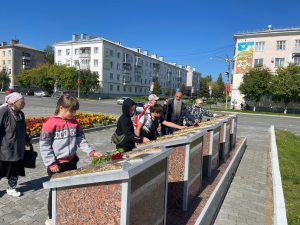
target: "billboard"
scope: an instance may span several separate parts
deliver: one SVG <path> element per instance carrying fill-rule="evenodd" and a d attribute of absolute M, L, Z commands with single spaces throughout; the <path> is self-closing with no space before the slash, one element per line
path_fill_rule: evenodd
<path fill-rule="evenodd" d="M 252 68 L 253 58 L 254 46 L 254 42 L 241 42 L 243 43 L 238 43 L 237 50 L 236 65 L 236 69 L 235 73 L 238 74 L 242 74 L 246 73 Z"/>

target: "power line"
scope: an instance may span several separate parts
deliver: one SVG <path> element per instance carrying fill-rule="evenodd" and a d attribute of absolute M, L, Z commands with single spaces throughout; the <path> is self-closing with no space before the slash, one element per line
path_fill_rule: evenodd
<path fill-rule="evenodd" d="M 178 55 L 168 55 L 164 57 L 183 57 L 187 56 L 200 55 L 204 55 L 209 54 L 225 49 L 235 46 L 233 45 L 226 45 L 228 46 L 219 47 L 215 49 L 204 51 L 199 52 L 189 53 Z"/>

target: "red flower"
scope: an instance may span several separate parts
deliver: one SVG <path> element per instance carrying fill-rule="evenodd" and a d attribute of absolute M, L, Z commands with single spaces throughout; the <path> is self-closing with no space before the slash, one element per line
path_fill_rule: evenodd
<path fill-rule="evenodd" d="M 113 154 L 111 157 L 112 160 L 116 160 L 121 159 L 123 158 L 123 154 L 121 153 L 115 153 L 117 154 Z"/>

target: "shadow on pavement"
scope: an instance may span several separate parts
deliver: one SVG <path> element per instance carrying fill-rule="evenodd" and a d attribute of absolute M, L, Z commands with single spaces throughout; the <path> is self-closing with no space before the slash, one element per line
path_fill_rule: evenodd
<path fill-rule="evenodd" d="M 42 189 L 43 189 L 43 182 L 45 182 L 49 180 L 48 176 L 44 176 L 46 177 L 42 177 L 37 179 L 31 180 L 24 182 L 20 183 L 19 186 L 18 190 L 22 192 L 23 193 L 31 190 L 36 191 Z"/>

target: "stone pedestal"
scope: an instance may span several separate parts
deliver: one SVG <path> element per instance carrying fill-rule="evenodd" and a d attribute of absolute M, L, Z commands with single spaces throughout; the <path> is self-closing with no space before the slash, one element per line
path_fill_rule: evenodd
<path fill-rule="evenodd" d="M 220 162 L 225 162 L 228 157 L 229 152 L 230 148 L 230 121 L 229 119 L 225 119 L 221 121 L 220 120 L 221 125 L 220 130 L 220 155 L 219 153 L 220 158 Z"/>
<path fill-rule="evenodd" d="M 230 116 L 230 122 L 231 120 L 230 125 L 230 149 L 234 149 L 236 144 L 237 130 L 237 115 L 235 114 Z"/>
<path fill-rule="evenodd" d="M 212 173 L 212 170 L 214 170 L 218 168 L 219 164 L 219 160 L 220 156 L 219 157 L 220 149 L 220 131 L 221 123 L 217 123 L 217 124 L 211 126 L 207 132 L 204 136 L 204 140 L 203 159 L 203 175 L 209 177 L 211 177 Z"/>
<path fill-rule="evenodd" d="M 52 179 L 48 182 L 44 183 L 44 187 L 52 189 L 53 218 L 54 224 L 105 224 L 120 224 L 125 225 L 130 224 L 134 225 L 149 224 L 166 224 L 166 216 L 168 164 L 168 157 L 173 149 L 164 149 L 157 153 L 145 153 L 124 162 L 119 162 L 122 168 L 118 169 L 70 176 Z"/>
<path fill-rule="evenodd" d="M 201 189 L 202 183 L 202 163 L 203 141 L 203 134 L 206 132 L 202 132 L 197 134 L 193 134 L 193 139 L 188 143 L 183 144 L 172 147 L 174 150 L 169 158 L 169 175 L 168 180 L 169 184 L 168 191 L 168 208 L 179 208 L 183 210 L 187 210 L 191 201 L 198 195 Z"/>

